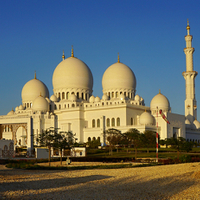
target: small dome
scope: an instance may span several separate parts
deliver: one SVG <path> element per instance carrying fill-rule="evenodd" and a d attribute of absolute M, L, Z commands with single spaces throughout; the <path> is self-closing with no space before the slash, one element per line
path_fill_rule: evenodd
<path fill-rule="evenodd" d="M 125 100 L 125 96 L 122 92 L 122 95 L 121 93 L 119 97 L 120 99 L 121 100 Z"/>
<path fill-rule="evenodd" d="M 143 125 L 153 125 L 154 120 L 152 115 L 148 112 L 143 112 L 140 117 L 140 124 Z"/>
<path fill-rule="evenodd" d="M 24 110 L 24 106 L 22 105 L 20 105 L 19 108 L 19 110 Z"/>
<path fill-rule="evenodd" d="M 71 94 L 70 97 L 71 102 L 72 101 L 76 101 L 77 99 L 76 95 L 75 94 Z"/>
<path fill-rule="evenodd" d="M 19 109 L 18 105 L 15 109 L 15 111 L 18 111 Z"/>
<path fill-rule="evenodd" d="M 199 129 L 200 127 L 200 123 L 196 120 L 195 119 L 193 123 L 196 129 Z"/>
<path fill-rule="evenodd" d="M 49 93 L 48 89 L 45 84 L 41 81 L 37 79 L 36 80 L 36 76 L 35 78 L 27 82 L 24 86 L 21 93 L 22 101 L 22 103 L 27 103 L 25 102 L 31 103 L 40 95 L 44 96 L 45 97 L 49 97 Z"/>
<path fill-rule="evenodd" d="M 89 99 L 90 104 L 91 103 L 94 103 L 95 101 L 95 97 L 92 95 Z"/>
<path fill-rule="evenodd" d="M 34 100 L 32 108 L 35 112 L 36 111 L 47 112 L 49 109 L 49 105 L 47 101 L 44 97 L 40 96 L 39 96 Z"/>
<path fill-rule="evenodd" d="M 158 106 L 158 109 L 162 109 L 164 111 L 169 111 L 170 109 L 170 104 L 168 100 L 164 95 L 159 92 L 156 96 L 155 95 L 151 101 L 150 106 L 151 111 L 152 110 L 157 110 L 157 108 Z"/>
<path fill-rule="evenodd" d="M 108 100 L 110 98 L 105 94 L 103 94 L 102 99 L 104 101 Z"/>
<path fill-rule="evenodd" d="M 15 111 L 14 113 L 13 109 L 6 115 L 14 115 Z"/>
<path fill-rule="evenodd" d="M 100 102 L 100 98 L 98 96 L 95 98 L 95 102 Z"/>
<path fill-rule="evenodd" d="M 58 102 L 58 97 L 57 99 L 56 95 L 53 94 L 50 98 L 50 100 L 54 102 Z"/>
<path fill-rule="evenodd" d="M 140 96 L 137 94 L 135 97 L 135 101 L 140 101 Z"/>

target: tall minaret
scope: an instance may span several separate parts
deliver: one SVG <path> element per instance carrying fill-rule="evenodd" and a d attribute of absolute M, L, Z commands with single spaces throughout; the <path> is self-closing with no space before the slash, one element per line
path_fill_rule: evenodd
<path fill-rule="evenodd" d="M 194 49 L 192 46 L 192 35 L 190 35 L 190 30 L 189 21 L 187 21 L 187 25 L 186 30 L 187 28 L 187 34 L 185 37 L 186 44 L 186 48 L 184 48 L 184 52 L 186 56 L 186 72 L 183 72 L 182 74 L 185 79 L 186 96 L 185 103 L 185 117 L 192 123 L 197 117 L 197 103 L 195 97 L 195 77 L 196 77 L 198 73 L 197 72 L 193 70 L 193 57 Z"/>

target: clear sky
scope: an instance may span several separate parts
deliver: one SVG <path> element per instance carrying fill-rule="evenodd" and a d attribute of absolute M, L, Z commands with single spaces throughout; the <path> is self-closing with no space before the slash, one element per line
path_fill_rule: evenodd
<path fill-rule="evenodd" d="M 145 99 L 145 106 L 150 106 L 151 99 L 160 91 L 169 99 L 172 110 L 175 113 L 184 114 L 185 86 L 185 81 L 181 74 L 185 69 L 185 55 L 183 51 L 185 44 L 186 26 L 188 17 L 190 24 L 190 32 L 193 37 L 193 47 L 195 48 L 194 59 L 194 70 L 200 71 L 200 26 L 199 27 L 200 19 L 200 1 L 190 0 L 117 0 L 35 0 L 0 0 L 0 111 L 0 115 L 8 114 L 8 112 L 21 104 L 21 91 L 26 82 L 34 78 L 34 72 L 36 71 L 38 79 L 44 82 L 47 86 L 51 95 L 53 94 L 52 79 L 53 72 L 56 67 L 62 60 L 62 52 L 65 51 L 65 58 L 70 57 L 71 45 L 74 45 L 74 55 L 86 63 L 92 71 L 94 80 L 93 95 L 102 98 L 102 87 L 101 82 L 104 71 L 112 64 L 117 62 L 117 56 L 119 51 L 121 62 L 129 66 L 135 74 L 137 82 L 136 93 Z M 196 76 L 196 92 L 197 106 L 200 105 L 200 76 Z M 200 120 L 200 109 L 198 112 L 198 120 Z"/>

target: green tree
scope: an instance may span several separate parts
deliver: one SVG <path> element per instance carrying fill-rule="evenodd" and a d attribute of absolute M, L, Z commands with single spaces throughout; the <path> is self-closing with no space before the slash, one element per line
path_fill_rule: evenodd
<path fill-rule="evenodd" d="M 59 150 L 60 152 L 60 163 L 62 166 L 62 151 L 66 149 L 70 149 L 71 147 L 74 143 L 75 139 L 73 133 L 71 131 L 65 132 L 59 132 L 55 131 L 54 134 L 54 138 L 53 147 Z"/>
<path fill-rule="evenodd" d="M 149 148 L 156 148 L 156 132 L 147 130 L 142 134 L 141 135 L 141 141 L 143 146 L 147 148 L 147 153 L 149 153 Z"/>
<path fill-rule="evenodd" d="M 98 140 L 92 140 L 87 142 L 87 145 L 92 148 L 96 148 L 101 145 L 100 140 L 96 139 Z"/>
<path fill-rule="evenodd" d="M 137 150 L 140 145 L 141 147 L 141 136 L 140 132 L 136 129 L 130 129 L 125 133 L 124 134 L 125 138 L 126 137 L 129 144 L 129 145 L 133 145 L 135 150 L 135 161 L 137 158 Z"/>
<path fill-rule="evenodd" d="M 109 154 L 112 155 L 112 151 L 114 146 L 117 147 L 117 153 L 118 151 L 118 145 L 119 145 L 122 138 L 122 136 L 121 131 L 120 131 L 116 129 L 112 128 L 113 129 L 108 129 L 106 132 L 106 138 L 109 143 L 109 145 L 110 149 Z"/>
<path fill-rule="evenodd" d="M 51 129 L 53 128 L 49 128 L 45 130 L 44 129 L 40 135 L 39 133 L 39 137 L 36 139 L 39 143 L 41 147 L 47 147 L 49 151 L 49 155 L 48 162 L 49 160 L 49 165 L 50 167 L 51 155 L 51 149 L 54 145 L 54 130 Z"/>
<path fill-rule="evenodd" d="M 73 145 L 75 140 L 74 137 L 73 133 L 71 131 L 67 132 L 58 132 L 59 129 L 58 128 L 50 127 L 41 133 L 37 139 L 37 142 L 39 142 L 40 146 L 45 147 L 47 147 L 49 150 L 49 165 L 50 167 L 51 157 L 51 148 L 54 148 L 59 150 L 61 155 L 60 161 L 62 165 L 62 150 L 68 148 L 69 148 Z"/>
<path fill-rule="evenodd" d="M 192 143 L 194 142 L 185 141 L 183 144 L 182 149 L 186 151 L 187 152 L 191 151 L 192 149 L 194 144 Z"/>
<path fill-rule="evenodd" d="M 170 137 L 172 138 L 167 138 L 166 140 L 166 144 L 169 145 L 170 145 L 177 150 L 177 158 L 179 159 L 180 150 L 183 150 L 184 144 L 186 142 L 185 138 L 181 137 L 175 138 L 177 137 Z"/>

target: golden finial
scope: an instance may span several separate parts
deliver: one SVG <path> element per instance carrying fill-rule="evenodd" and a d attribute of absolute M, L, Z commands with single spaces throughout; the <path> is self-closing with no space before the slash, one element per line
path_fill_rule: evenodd
<path fill-rule="evenodd" d="M 35 70 L 34 79 L 36 79 L 36 72 Z"/>
<path fill-rule="evenodd" d="M 118 53 L 118 63 L 120 63 L 119 52 Z"/>
<path fill-rule="evenodd" d="M 72 44 L 71 56 L 72 57 L 74 57 L 73 45 Z"/>
<path fill-rule="evenodd" d="M 161 94 L 161 90 L 159 88 L 159 94 Z"/>
<path fill-rule="evenodd" d="M 64 60 L 65 59 L 64 50 L 63 51 L 62 59 Z"/>
<path fill-rule="evenodd" d="M 189 19 L 187 19 L 187 25 L 186 30 L 187 28 L 187 34 L 190 35 L 189 31 L 190 29 L 189 23 Z"/>

